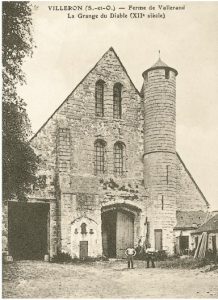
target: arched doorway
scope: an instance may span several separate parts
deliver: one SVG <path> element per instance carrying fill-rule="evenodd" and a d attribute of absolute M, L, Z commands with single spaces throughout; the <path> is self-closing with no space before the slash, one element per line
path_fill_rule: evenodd
<path fill-rule="evenodd" d="M 102 240 L 103 254 L 108 257 L 112 258 L 114 257 L 121 258 L 125 258 L 125 250 L 129 247 L 134 247 L 134 224 L 135 214 L 129 209 L 121 205 L 113 205 L 113 206 L 102 209 Z"/>

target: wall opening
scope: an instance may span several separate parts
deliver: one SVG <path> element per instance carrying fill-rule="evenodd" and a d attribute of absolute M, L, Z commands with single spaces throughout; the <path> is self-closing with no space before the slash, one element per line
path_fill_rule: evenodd
<path fill-rule="evenodd" d="M 49 204 L 39 203 L 29 203 L 13 202 L 9 202 L 8 209 L 8 232 L 9 252 L 11 256 L 15 259 L 43 259 L 45 254 L 48 252 L 48 222 Z"/>
<path fill-rule="evenodd" d="M 165 69 L 165 79 L 169 79 L 170 77 L 170 70 L 169 69 Z"/>
<path fill-rule="evenodd" d="M 189 246 L 189 236 L 180 236 L 180 252 L 183 254 L 188 254 Z"/>
<path fill-rule="evenodd" d="M 103 254 L 108 257 L 111 258 L 115 257 L 120 258 L 125 258 L 125 250 L 129 247 L 134 247 L 134 214 L 127 211 L 118 209 L 113 209 L 115 210 L 110 210 L 102 213 L 102 238 Z"/>
<path fill-rule="evenodd" d="M 116 229 L 117 215 L 116 211 L 108 211 L 110 212 L 103 213 L 102 216 L 102 236 L 103 250 L 103 254 L 106 256 L 111 258 L 116 257 Z"/>

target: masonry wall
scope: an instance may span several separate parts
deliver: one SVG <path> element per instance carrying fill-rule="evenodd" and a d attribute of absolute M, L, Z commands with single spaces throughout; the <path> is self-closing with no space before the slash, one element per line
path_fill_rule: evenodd
<path fill-rule="evenodd" d="M 145 74 L 144 89 L 145 120 L 144 141 L 145 145 L 144 164 L 144 170 L 145 186 L 148 190 L 149 198 L 148 216 L 150 224 L 150 232 L 151 230 L 150 240 L 153 247 L 155 246 L 155 230 L 162 230 L 162 241 L 163 249 L 172 253 L 174 249 L 173 233 L 173 229 L 176 223 L 176 196 L 177 198 L 176 187 L 177 173 L 175 148 L 176 149 L 176 87 L 176 75 L 174 71 L 169 71 L 169 78 L 165 77 L 165 68 L 151 69 Z"/>
<path fill-rule="evenodd" d="M 95 67 L 83 80 L 32 140 L 32 144 L 36 151 L 41 156 L 41 168 L 43 172 L 47 172 L 48 187 L 50 188 L 55 176 L 57 155 L 59 160 L 64 159 L 64 156 L 68 156 L 69 165 L 66 167 L 66 160 L 62 167 L 66 170 L 58 169 L 62 172 L 69 173 L 69 169 L 72 175 L 85 177 L 90 176 L 94 177 L 94 142 L 98 139 L 103 139 L 106 143 L 107 160 L 106 165 L 106 176 L 113 176 L 113 147 L 115 142 L 122 141 L 126 146 L 125 164 L 126 168 L 125 177 L 132 178 L 139 178 L 143 179 L 143 167 L 142 156 L 144 152 L 143 135 L 143 116 L 141 99 L 120 63 L 113 50 L 109 50 L 102 58 Z M 104 112 L 105 117 L 95 117 L 95 83 L 101 78 L 105 83 Z M 122 119 L 113 119 L 113 85 L 119 81 L 123 86 L 122 93 Z M 65 141 L 64 133 L 62 137 L 60 132 L 67 131 L 70 147 L 66 150 L 67 146 L 59 143 L 60 140 Z"/>
<path fill-rule="evenodd" d="M 46 174 L 46 185 L 43 189 L 35 190 L 31 197 L 37 197 L 43 199 L 54 198 L 57 205 L 57 232 L 53 230 L 53 240 L 58 239 L 58 250 L 68 252 L 74 255 L 78 254 L 78 249 L 72 249 L 71 245 L 72 239 L 72 222 L 77 219 L 83 217 L 96 222 L 96 234 L 98 238 L 95 244 L 95 254 L 98 255 L 101 248 L 101 208 L 113 203 L 130 203 L 134 206 L 140 207 L 142 218 L 135 219 L 135 245 L 143 232 L 140 228 L 145 220 L 146 196 L 143 180 L 143 155 L 144 151 L 143 134 L 143 107 L 141 99 L 114 51 L 110 49 L 76 88 L 63 104 L 48 121 L 32 140 L 32 144 L 41 158 L 39 174 Z M 101 176 L 96 176 L 94 172 L 94 144 L 97 139 L 103 139 L 106 143 L 106 172 Z M 113 146 L 118 141 L 123 142 L 125 146 L 124 165 L 124 174 L 121 178 L 114 175 Z M 95 84 L 100 79 L 105 82 L 104 91 L 104 117 L 95 117 Z M 118 82 L 122 84 L 122 119 L 113 119 L 113 85 Z M 77 234 L 77 248 L 80 241 Z"/>
<path fill-rule="evenodd" d="M 216 238 L 216 250 L 218 254 L 218 232 L 213 232 L 215 233 L 209 233 L 208 238 L 208 249 L 213 250 L 213 246 L 212 239 L 214 235 Z"/>
<path fill-rule="evenodd" d="M 178 177 L 177 182 L 177 195 L 178 193 L 177 202 L 177 210 L 186 211 L 198 210 L 207 211 L 209 207 L 209 204 L 205 198 L 189 172 L 185 166 L 178 154 L 177 156 Z"/>

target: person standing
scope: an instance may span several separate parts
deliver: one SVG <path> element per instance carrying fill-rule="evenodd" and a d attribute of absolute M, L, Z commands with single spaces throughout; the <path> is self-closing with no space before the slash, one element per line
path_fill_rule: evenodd
<path fill-rule="evenodd" d="M 130 247 L 131 248 L 127 248 L 125 252 L 126 257 L 127 255 L 128 268 L 132 268 L 133 270 L 133 258 L 136 254 L 136 250 L 135 249 Z"/>
<path fill-rule="evenodd" d="M 154 248 L 152 248 L 150 243 L 147 240 L 144 244 L 145 260 L 146 258 L 147 264 L 147 268 L 149 268 L 150 264 L 150 262 L 151 260 L 152 268 L 155 268 L 155 261 L 154 263 L 155 257 L 155 252 L 156 252 Z"/>

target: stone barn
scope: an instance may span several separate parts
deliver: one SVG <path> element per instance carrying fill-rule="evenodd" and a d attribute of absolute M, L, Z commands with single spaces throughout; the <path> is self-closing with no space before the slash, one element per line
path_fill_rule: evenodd
<path fill-rule="evenodd" d="M 136 246 L 140 240 L 149 239 L 152 246 L 159 250 L 165 250 L 169 253 L 174 253 L 176 245 L 176 233 L 178 217 L 193 213 L 201 216 L 207 212 L 209 205 L 199 188 L 176 151 L 176 84 L 177 70 L 167 65 L 160 59 L 151 67 L 144 71 L 142 88 L 139 93 L 113 48 L 110 48 L 32 138 L 31 143 L 41 161 L 38 172 L 39 183 L 30 196 L 28 203 L 22 204 L 10 200 L 4 214 L 3 252 L 16 258 L 43 258 L 44 254 L 49 254 L 51 257 L 59 252 L 69 253 L 72 257 L 103 256 L 122 258 L 127 247 Z"/>

